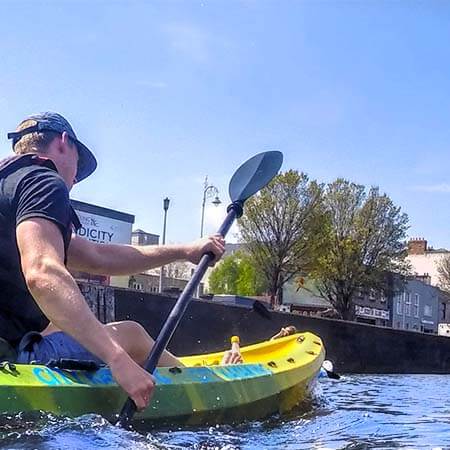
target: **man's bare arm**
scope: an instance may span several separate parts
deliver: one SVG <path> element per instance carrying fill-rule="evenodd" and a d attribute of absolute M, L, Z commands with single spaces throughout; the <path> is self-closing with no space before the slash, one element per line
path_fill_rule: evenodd
<path fill-rule="evenodd" d="M 148 398 L 153 386 L 151 379 L 129 356 L 111 336 L 104 327 L 96 318 L 87 305 L 76 283 L 64 265 L 64 252 L 62 235 L 57 226 L 52 222 L 45 219 L 36 218 L 27 220 L 19 224 L 16 231 L 18 248 L 20 253 L 22 269 L 27 285 L 33 297 L 43 312 L 54 325 L 71 336 L 110 366 L 116 379 L 134 400 L 139 407 L 145 406 L 144 398 Z"/>
<path fill-rule="evenodd" d="M 224 251 L 224 242 L 222 237 L 214 236 L 188 244 L 158 246 L 158 245 L 139 246 L 112 244 L 102 244 L 91 242 L 78 236 L 73 236 L 68 253 L 68 266 L 73 269 L 95 274 L 112 275 L 131 275 L 180 260 L 188 260 L 196 264 L 204 253 L 211 252 L 216 255 L 215 263 L 221 257 Z"/>

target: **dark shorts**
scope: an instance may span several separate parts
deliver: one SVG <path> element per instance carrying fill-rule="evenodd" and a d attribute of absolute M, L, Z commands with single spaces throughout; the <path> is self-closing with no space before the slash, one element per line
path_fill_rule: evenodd
<path fill-rule="evenodd" d="M 18 356 L 17 361 L 19 363 L 28 364 L 33 362 L 39 364 L 48 364 L 53 361 L 57 361 L 61 359 L 70 359 L 82 361 L 91 361 L 101 365 L 105 364 L 100 359 L 86 349 L 74 339 L 70 336 L 63 332 L 55 332 L 48 335 L 44 336 L 37 332 L 28 332 L 22 339 L 17 349 Z"/>

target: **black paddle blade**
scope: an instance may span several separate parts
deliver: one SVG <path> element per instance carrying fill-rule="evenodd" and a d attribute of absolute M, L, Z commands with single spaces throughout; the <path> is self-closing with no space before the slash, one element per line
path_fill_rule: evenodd
<path fill-rule="evenodd" d="M 248 160 L 243 164 L 239 168 L 234 174 L 230 182 L 229 189 L 229 194 L 232 202 L 238 202 L 243 203 L 249 198 L 268 184 L 279 171 L 283 161 L 283 154 L 278 151 L 268 151 L 256 155 Z"/>
<path fill-rule="evenodd" d="M 339 380 L 341 377 L 340 375 L 335 372 L 329 371 L 326 370 L 326 372 L 328 376 L 328 378 L 333 379 Z"/>
<path fill-rule="evenodd" d="M 254 312 L 255 312 L 262 317 L 266 319 L 271 320 L 272 318 L 270 312 L 265 305 L 261 302 L 257 300 L 254 300 L 252 308 Z"/>

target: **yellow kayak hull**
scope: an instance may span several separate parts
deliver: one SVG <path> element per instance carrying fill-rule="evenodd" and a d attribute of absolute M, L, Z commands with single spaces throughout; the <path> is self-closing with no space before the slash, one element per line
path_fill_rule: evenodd
<path fill-rule="evenodd" d="M 307 332 L 240 348 L 245 363 L 237 365 L 219 366 L 223 353 L 182 357 L 183 368 L 158 368 L 154 373 L 157 383 L 154 395 L 148 408 L 135 416 L 136 422 L 142 421 L 154 424 L 177 424 L 191 425 L 225 423 L 262 418 L 275 413 L 283 413 L 291 409 L 305 398 L 318 374 L 325 355 L 323 344 L 320 338 Z M 0 370 L 0 412 L 10 414 L 21 412 L 42 411 L 58 415 L 74 417 L 85 414 L 99 414 L 113 421 L 120 410 L 126 397 L 123 391 L 115 383 L 108 368 L 102 368 L 93 372 L 74 370 L 52 369 L 46 366 L 18 364 L 14 367 L 6 366 Z"/>

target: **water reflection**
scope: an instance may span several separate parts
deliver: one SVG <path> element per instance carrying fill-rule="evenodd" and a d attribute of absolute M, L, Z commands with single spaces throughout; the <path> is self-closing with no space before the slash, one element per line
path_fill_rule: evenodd
<path fill-rule="evenodd" d="M 319 383 L 312 398 L 287 415 L 272 417 L 264 421 L 190 429 L 176 428 L 147 432 L 131 432 L 115 427 L 99 416 L 85 416 L 75 419 L 62 419 L 43 414 L 8 416 L 0 417 L 0 449 L 38 449 L 91 450 L 100 448 L 109 449 L 194 449 L 198 450 L 277 449 L 297 450 L 308 449 L 385 449 L 404 448 L 415 449 L 450 448 L 450 405 L 447 399 L 450 388 L 450 376 L 399 376 L 351 375 L 338 381 L 324 380 Z"/>

